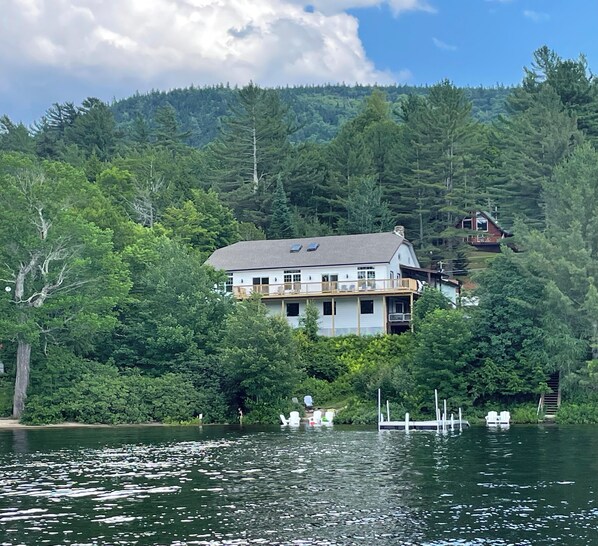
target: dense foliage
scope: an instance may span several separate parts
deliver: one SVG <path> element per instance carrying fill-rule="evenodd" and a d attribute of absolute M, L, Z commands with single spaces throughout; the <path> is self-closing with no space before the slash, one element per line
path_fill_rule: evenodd
<path fill-rule="evenodd" d="M 253 84 L 241 89 L 222 87 L 142 94 L 109 106 L 91 97 L 80 104 L 54 104 L 32 129 L 0 117 L 0 356 L 7 373 L 0 377 L 0 411 L 34 423 L 69 420 L 89 422 L 189 421 L 202 412 L 205 422 L 235 420 L 241 410 L 249 421 L 272 421 L 293 407 L 291 399 L 310 392 L 318 404 L 342 408 L 339 420 L 362 423 L 375 418 L 375 392 L 382 387 L 395 412 L 429 413 L 433 389 L 475 414 L 490 404 L 516 405 L 520 421 L 533 420 L 533 408 L 551 373 L 561 372 L 565 399 L 561 420 L 597 421 L 590 404 L 598 400 L 598 284 L 596 226 L 598 215 L 598 86 L 584 59 L 566 60 L 541 47 L 517 89 L 459 89 L 446 80 L 428 88 L 344 86 L 262 89 Z M 211 251 L 240 240 L 384 231 L 403 224 L 425 267 L 442 267 L 448 273 L 467 273 L 471 251 L 456 226 L 462 216 L 478 210 L 490 211 L 516 232 L 515 252 L 504 250 L 484 272 L 471 272 L 479 305 L 455 309 L 437 292 L 425 291 L 414 309 L 413 331 L 399 336 L 324 338 L 317 336 L 318 313 L 310 306 L 295 331 L 279 318 L 268 315 L 258 299 L 238 304 L 222 288 L 226 276 L 203 265 Z"/>

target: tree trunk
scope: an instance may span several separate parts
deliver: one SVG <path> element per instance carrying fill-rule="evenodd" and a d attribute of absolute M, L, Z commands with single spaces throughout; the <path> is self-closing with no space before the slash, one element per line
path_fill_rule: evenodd
<path fill-rule="evenodd" d="M 18 342 L 16 368 L 16 376 L 13 403 L 13 418 L 20 419 L 23 413 L 27 396 L 28 382 L 29 384 L 30 366 L 31 344 L 19 338 Z"/>
<path fill-rule="evenodd" d="M 254 124 L 252 128 L 252 148 L 253 170 L 253 193 L 257 193 L 259 185 L 258 169 L 257 150 L 257 139 L 256 122 L 255 117 L 253 120 Z"/>

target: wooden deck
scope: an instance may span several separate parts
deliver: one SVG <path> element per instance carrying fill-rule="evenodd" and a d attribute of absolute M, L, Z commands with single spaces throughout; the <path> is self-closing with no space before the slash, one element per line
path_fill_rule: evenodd
<path fill-rule="evenodd" d="M 415 279 L 403 278 L 401 279 L 366 279 L 323 282 L 294 282 L 274 284 L 248 285 L 233 286 L 233 295 L 238 299 L 244 299 L 257 292 L 262 295 L 262 299 L 289 299 L 296 298 L 360 296 L 383 295 L 408 295 L 420 292 L 420 286 Z"/>

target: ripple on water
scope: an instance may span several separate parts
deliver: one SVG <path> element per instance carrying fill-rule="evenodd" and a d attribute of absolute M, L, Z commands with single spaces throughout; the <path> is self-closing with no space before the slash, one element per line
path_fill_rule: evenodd
<path fill-rule="evenodd" d="M 460 435 L 381 433 L 338 428 L 320 431 L 263 431 L 216 429 L 205 434 L 195 428 L 185 429 L 177 441 L 143 439 L 143 428 L 136 442 L 111 441 L 103 447 L 78 447 L 74 442 L 69 448 L 1 454 L 0 463 L 0 546 L 23 544 L 216 545 L 249 544 L 327 546 L 359 544 L 449 546 L 457 545 L 598 544 L 598 510 L 594 505 L 596 474 L 583 471 L 594 464 L 590 456 L 598 435 L 587 431 L 582 451 L 560 433 L 513 428 L 505 434 L 492 434 L 483 429 L 471 429 Z"/>

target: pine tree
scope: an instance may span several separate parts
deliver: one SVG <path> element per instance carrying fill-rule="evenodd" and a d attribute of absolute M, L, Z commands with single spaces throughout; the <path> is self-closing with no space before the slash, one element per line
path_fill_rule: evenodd
<path fill-rule="evenodd" d="M 216 159 L 216 165 L 213 173 L 217 188 L 227 199 L 241 220 L 248 220 L 263 223 L 264 207 L 268 189 L 281 171 L 283 162 L 290 149 L 289 136 L 294 131 L 288 120 L 288 110 L 280 101 L 278 93 L 270 90 L 263 90 L 253 83 L 237 91 L 237 102 L 230 107 L 231 115 L 223 119 L 220 134 L 211 149 Z M 252 216 L 247 213 L 252 210 L 256 213 Z"/>
<path fill-rule="evenodd" d="M 568 113 L 557 94 L 551 86 L 543 86 L 535 95 L 527 108 L 508 117 L 500 118 L 496 124 L 493 139 L 499 152 L 496 165 L 494 196 L 501 212 L 501 221 L 511 227 L 516 217 L 524 219 L 529 225 L 542 226 L 544 222 L 544 209 L 542 201 L 542 187 L 551 177 L 555 167 L 561 160 L 569 155 L 582 138 L 582 134 L 578 131 L 575 117 Z M 519 93 L 513 100 L 521 106 L 522 93 Z"/>
<path fill-rule="evenodd" d="M 295 236 L 295 231 L 292 218 L 283 184 L 282 179 L 278 178 L 276 188 L 273 196 L 271 209 L 270 224 L 268 231 L 269 238 L 276 239 L 290 238 Z"/>

